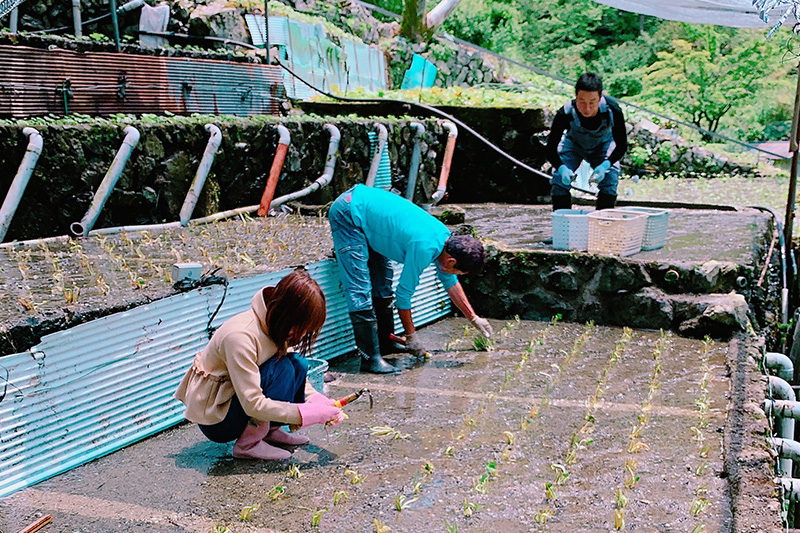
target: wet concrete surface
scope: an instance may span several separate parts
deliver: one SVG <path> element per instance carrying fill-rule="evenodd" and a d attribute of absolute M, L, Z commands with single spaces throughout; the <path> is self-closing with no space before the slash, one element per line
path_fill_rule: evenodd
<path fill-rule="evenodd" d="M 701 263 L 713 260 L 730 262 L 751 266 L 757 262 L 757 243 L 767 231 L 770 215 L 760 210 L 745 208 L 735 211 L 670 208 L 666 244 L 658 250 L 643 251 L 628 257 L 632 260 L 645 262 L 654 261 L 675 261 Z M 460 206 L 466 210 L 465 222 L 473 226 L 481 237 L 497 241 L 510 248 L 540 251 L 553 250 L 552 245 L 544 242 L 552 237 L 552 209 L 548 206 L 490 204 L 464 204 Z M 588 206 L 575 206 L 575 209 L 594 210 Z"/>
<path fill-rule="evenodd" d="M 54 521 L 47 531 L 206 532 L 223 525 L 231 532 L 303 531 L 368 532 L 386 526 L 394 532 L 445 531 L 613 531 L 616 511 L 629 531 L 775 531 L 777 497 L 762 485 L 762 500 L 748 503 L 764 511 L 745 518 L 733 516 L 736 497 L 724 473 L 725 434 L 747 449 L 753 438 L 750 427 L 728 428 L 726 413 L 744 387 L 732 390 L 729 374 L 743 352 L 739 338 L 727 343 L 685 339 L 673 334 L 561 322 L 492 321 L 497 333 L 492 351 L 476 350 L 475 333 L 462 319 L 452 317 L 425 328 L 419 334 L 433 354 L 427 361 L 400 354 L 393 360 L 407 369 L 395 377 L 356 373 L 358 362 L 352 358 L 333 361 L 324 393 L 334 398 L 365 387 L 372 390 L 374 409 L 364 396 L 346 408 L 349 419 L 337 427 L 304 429 L 312 443 L 297 448 L 288 462 L 263 462 L 231 459 L 231 445 L 209 443 L 191 423 L 182 425 L 0 500 L 0 531 L 18 531 L 41 514 L 53 514 Z M 399 438 L 372 436 L 370 427 L 390 426 Z M 246 506 L 258 506 L 244 522 L 240 517 Z M 290 478 L 289 466 L 296 465 L 303 477 Z M 275 486 L 285 490 L 273 499 Z M 406 508 L 397 510 L 403 496 Z"/>

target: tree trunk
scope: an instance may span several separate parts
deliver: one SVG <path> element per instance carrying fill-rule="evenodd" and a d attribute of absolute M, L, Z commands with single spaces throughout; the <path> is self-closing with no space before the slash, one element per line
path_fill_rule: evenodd
<path fill-rule="evenodd" d="M 400 33 L 404 37 L 412 42 L 424 42 L 427 38 L 428 33 L 427 28 L 425 14 L 425 0 L 406 0 L 405 3 Z"/>

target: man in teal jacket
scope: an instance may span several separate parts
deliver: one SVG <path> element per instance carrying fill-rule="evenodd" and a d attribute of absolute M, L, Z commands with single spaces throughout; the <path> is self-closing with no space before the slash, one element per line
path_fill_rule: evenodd
<path fill-rule="evenodd" d="M 393 329 L 392 298 L 392 272 L 387 259 L 404 264 L 396 292 L 398 313 L 405 332 L 407 349 L 418 355 L 426 352 L 417 336 L 411 314 L 411 299 L 424 269 L 432 263 L 436 264 L 438 277 L 456 307 L 486 336 L 493 334 L 490 324 L 474 312 L 455 275 L 479 272 L 485 260 L 485 253 L 479 240 L 468 235 L 452 236 L 444 224 L 411 202 L 390 192 L 361 185 L 357 185 L 339 196 L 333 203 L 328 214 L 342 283 L 358 349 L 361 354 L 361 371 L 377 373 L 392 373 L 398 370 L 381 357 L 392 350 L 390 336 Z"/>

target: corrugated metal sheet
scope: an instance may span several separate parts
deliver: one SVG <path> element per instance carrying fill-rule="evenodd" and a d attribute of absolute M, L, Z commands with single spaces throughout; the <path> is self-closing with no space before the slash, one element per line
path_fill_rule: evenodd
<path fill-rule="evenodd" d="M 0 358 L 0 394 L 5 393 L 0 405 L 0 498 L 147 437 L 182 421 L 182 404 L 171 396 L 195 354 L 207 343 L 206 324 L 224 294 L 222 286 L 212 286 L 180 294 L 46 336 L 39 345 L 25 352 Z M 355 347 L 335 261 L 326 260 L 306 266 L 328 296 L 328 318 L 313 352 L 315 356 L 326 359 L 352 351 Z M 449 302 L 431 266 L 423 273 L 420 286 L 412 301 L 415 321 L 422 325 L 449 313 Z M 261 287 L 275 283 L 286 274 L 287 270 L 231 281 L 224 303 L 213 323 L 216 327 L 235 314 L 247 309 L 253 294 Z"/>
<path fill-rule="evenodd" d="M 25 117 L 49 114 L 78 113 L 92 115 L 108 115 L 116 113 L 157 113 L 168 111 L 177 114 L 199 113 L 241 115 L 278 114 L 282 91 L 281 69 L 275 66 L 227 62 L 216 60 L 93 52 L 76 52 L 64 50 L 44 50 L 20 46 L 0 46 L 0 116 Z"/>
<path fill-rule="evenodd" d="M 392 186 L 391 165 L 388 150 L 388 141 L 387 141 L 381 153 L 375 180 L 373 187 L 384 190 L 390 190 Z M 379 135 L 374 131 L 370 131 L 368 134 L 370 145 L 370 152 L 374 155 L 377 149 Z"/>
<path fill-rule="evenodd" d="M 269 20 L 269 38 L 271 46 L 276 46 L 282 51 L 283 59 L 291 70 L 315 87 L 328 91 L 334 88 L 341 93 L 360 87 L 373 91 L 386 88 L 387 78 L 385 58 L 380 48 L 358 41 L 340 38 L 341 48 L 329 40 L 322 25 L 312 25 L 284 17 L 272 16 Z M 283 72 L 283 78 L 287 94 L 291 98 L 302 100 L 313 96 L 316 92 L 287 72 Z M 264 16 L 248 14 L 245 19 L 253 41 L 256 46 L 264 46 Z"/>

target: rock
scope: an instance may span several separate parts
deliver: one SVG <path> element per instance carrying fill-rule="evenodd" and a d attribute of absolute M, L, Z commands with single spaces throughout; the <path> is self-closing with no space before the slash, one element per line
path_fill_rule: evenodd
<path fill-rule="evenodd" d="M 196 7 L 190 16 L 190 23 L 192 31 L 197 34 L 231 39 L 245 42 L 249 42 L 249 35 L 242 16 L 237 8 L 229 7 L 225 0 L 215 0 L 214 2 Z"/>

